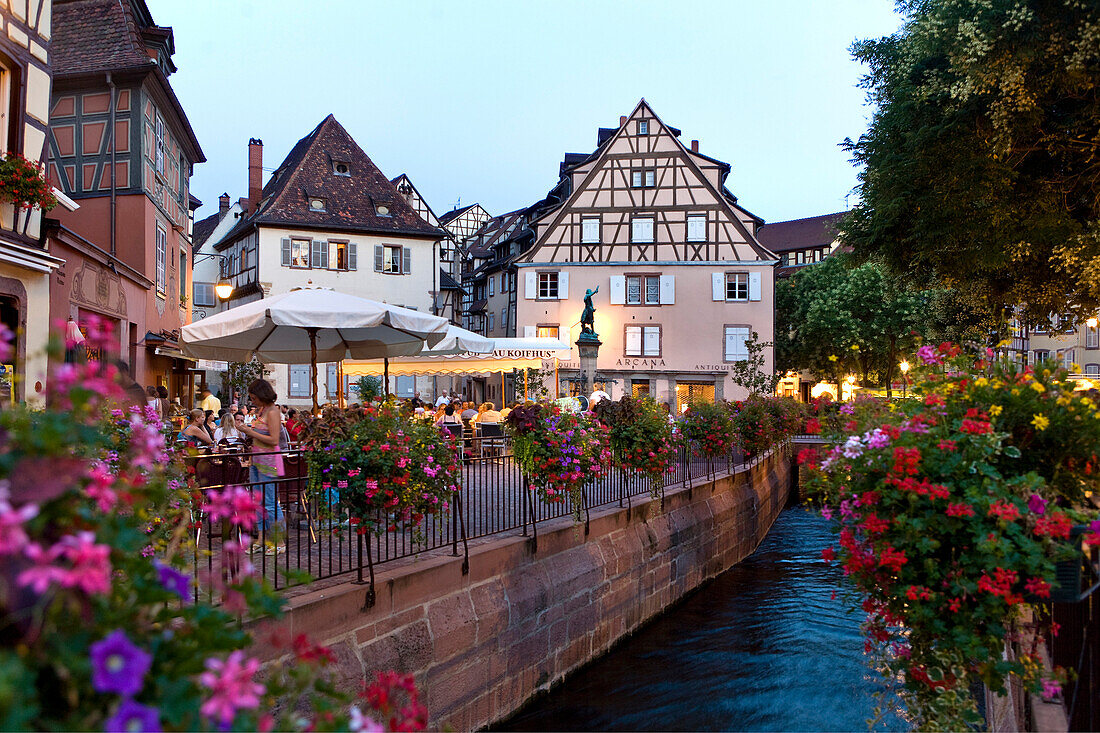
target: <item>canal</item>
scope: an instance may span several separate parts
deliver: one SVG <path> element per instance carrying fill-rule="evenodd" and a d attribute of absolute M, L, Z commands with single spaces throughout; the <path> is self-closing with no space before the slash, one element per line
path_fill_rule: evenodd
<path fill-rule="evenodd" d="M 845 580 L 839 567 L 821 562 L 820 551 L 834 540 L 825 519 L 800 507 L 785 510 L 755 553 L 646 626 L 602 658 L 581 669 L 549 693 L 537 699 L 495 729 L 523 731 L 626 730 L 646 731 L 717 730 L 769 731 L 866 730 L 875 706 L 874 693 L 882 689 L 881 679 L 865 664 L 859 627 L 862 615 L 850 596 L 845 601 Z M 875 730 L 900 730 L 909 726 L 889 716 L 876 723 Z"/>

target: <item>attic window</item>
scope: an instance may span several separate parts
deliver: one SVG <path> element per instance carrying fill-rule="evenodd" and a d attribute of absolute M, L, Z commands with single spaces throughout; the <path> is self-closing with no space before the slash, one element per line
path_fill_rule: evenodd
<path fill-rule="evenodd" d="M 639 120 L 638 123 L 638 135 L 648 135 L 648 120 Z"/>
<path fill-rule="evenodd" d="M 347 162 L 339 161 L 333 161 L 333 172 L 337 175 L 350 177 L 350 167 Z"/>
<path fill-rule="evenodd" d="M 309 197 L 309 207 L 310 211 L 318 211 L 322 212 L 326 210 L 326 203 L 325 199 L 317 197 Z"/>
<path fill-rule="evenodd" d="M 376 212 L 378 216 L 383 217 L 391 217 L 391 210 L 387 204 L 378 204 L 376 207 Z"/>

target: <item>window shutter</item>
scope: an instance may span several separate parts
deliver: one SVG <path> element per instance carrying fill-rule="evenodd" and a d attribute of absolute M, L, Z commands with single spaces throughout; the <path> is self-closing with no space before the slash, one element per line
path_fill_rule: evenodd
<path fill-rule="evenodd" d="M 644 327 L 644 346 L 643 355 L 648 356 L 656 356 L 660 354 L 660 327 Z"/>
<path fill-rule="evenodd" d="M 536 326 L 524 326 L 523 328 L 524 338 L 535 338 L 537 333 Z"/>
<path fill-rule="evenodd" d="M 335 263 L 330 258 L 330 248 L 328 240 L 320 241 L 321 249 L 321 256 L 322 266 L 331 269 L 337 269 L 334 267 Z M 333 254 L 335 254 L 337 248 L 334 244 L 331 248 Z"/>
<path fill-rule="evenodd" d="M 692 215 L 687 218 L 688 227 L 687 236 L 688 241 L 699 242 L 706 240 L 706 216 Z"/>
<path fill-rule="evenodd" d="M 598 243 L 600 240 L 600 219 L 594 218 L 587 218 L 582 220 L 582 243 Z"/>
<path fill-rule="evenodd" d="M 408 247 L 402 247 L 402 274 L 411 274 L 411 249 Z"/>
<path fill-rule="evenodd" d="M 613 305 L 623 305 L 625 302 L 625 276 L 621 275 L 614 275 L 610 277 L 609 303 Z"/>
<path fill-rule="evenodd" d="M 626 328 L 626 336 L 625 353 L 629 356 L 637 356 L 641 355 L 642 339 L 642 331 L 641 327 L 635 326 L 631 326 Z"/>
<path fill-rule="evenodd" d="M 323 268 L 327 266 L 327 262 L 323 261 L 321 256 L 322 252 L 322 242 L 314 239 L 311 243 L 311 257 L 310 262 L 312 268 Z"/>
<path fill-rule="evenodd" d="M 659 301 L 661 305 L 670 304 L 675 304 L 675 280 L 673 275 L 661 275 L 659 282 Z"/>
<path fill-rule="evenodd" d="M 281 265 L 288 268 L 291 264 L 291 242 L 290 238 L 281 238 Z"/>
<path fill-rule="evenodd" d="M 348 244 L 348 269 L 353 271 L 357 269 L 357 244 L 353 242 Z"/>
<path fill-rule="evenodd" d="M 569 272 L 560 272 L 558 278 L 558 300 L 568 300 L 569 278 Z"/>
<path fill-rule="evenodd" d="M 375 245 L 375 263 L 374 270 L 377 272 L 381 272 L 383 269 L 383 245 Z"/>
<path fill-rule="evenodd" d="M 533 271 L 527 271 L 525 274 L 525 291 L 524 295 L 525 299 L 536 299 L 538 292 L 538 285 L 537 272 Z"/>
<path fill-rule="evenodd" d="M 725 290 L 724 273 L 712 273 L 712 301 L 725 301 Z"/>
<path fill-rule="evenodd" d="M 335 270 L 339 269 L 339 254 L 340 244 L 333 242 L 326 242 L 327 252 L 326 258 L 329 269 Z"/>
<path fill-rule="evenodd" d="M 757 272 L 749 272 L 749 301 L 761 301 L 761 273 Z"/>

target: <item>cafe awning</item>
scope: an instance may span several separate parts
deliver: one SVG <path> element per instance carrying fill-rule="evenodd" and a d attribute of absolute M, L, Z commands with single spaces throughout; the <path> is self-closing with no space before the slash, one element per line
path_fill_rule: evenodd
<path fill-rule="evenodd" d="M 461 354 L 446 356 L 426 356 L 391 358 L 388 367 L 390 376 L 473 375 L 484 375 L 528 368 L 541 369 L 545 360 L 556 358 L 569 359 L 570 345 L 557 339 L 545 338 L 495 338 L 493 352 L 482 354 Z M 382 376 L 384 372 L 383 360 L 347 360 L 342 363 L 345 377 Z"/>

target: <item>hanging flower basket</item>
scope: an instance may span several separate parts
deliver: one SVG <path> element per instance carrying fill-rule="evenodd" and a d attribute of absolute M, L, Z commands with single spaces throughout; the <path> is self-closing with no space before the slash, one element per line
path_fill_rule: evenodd
<path fill-rule="evenodd" d="M 56 206 L 57 202 L 50 185 L 45 179 L 36 164 L 17 154 L 10 154 L 0 160 L 0 200 L 13 204 L 18 208 L 28 209 L 37 208 L 44 212 L 48 212 Z"/>

